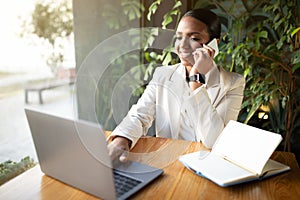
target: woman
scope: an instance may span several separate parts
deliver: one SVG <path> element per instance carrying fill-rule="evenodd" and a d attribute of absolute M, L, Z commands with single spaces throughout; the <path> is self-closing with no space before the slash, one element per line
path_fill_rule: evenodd
<path fill-rule="evenodd" d="M 221 26 L 218 18 L 213 12 L 203 9 L 196 9 L 188 12 L 183 16 L 178 25 L 176 32 L 176 37 L 175 48 L 181 62 L 173 66 L 166 66 L 157 68 L 151 81 L 136 105 L 133 105 L 127 115 L 112 133 L 108 147 L 110 155 L 114 158 L 120 155 L 120 161 L 124 162 L 128 159 L 126 152 L 135 145 L 137 141 L 141 136 L 146 134 L 155 117 L 156 136 L 177 139 L 181 139 L 202 142 L 206 147 L 211 148 L 226 124 L 231 120 L 236 120 L 239 113 L 243 97 L 243 92 L 245 85 L 245 80 L 241 75 L 234 73 L 226 72 L 223 68 L 216 66 L 213 60 L 215 50 L 206 45 L 215 38 L 219 42 L 221 31 Z"/>

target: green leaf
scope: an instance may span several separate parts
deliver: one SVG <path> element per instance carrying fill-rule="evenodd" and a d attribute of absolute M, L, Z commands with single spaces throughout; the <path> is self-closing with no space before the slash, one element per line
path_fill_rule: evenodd
<path fill-rule="evenodd" d="M 258 35 L 259 38 L 268 38 L 268 32 L 266 31 L 260 31 Z"/>
<path fill-rule="evenodd" d="M 274 24 L 274 27 L 276 31 L 280 25 L 285 22 L 285 18 L 281 18 L 279 21 Z"/>
<path fill-rule="evenodd" d="M 130 21 L 135 19 L 140 18 L 141 14 L 141 13 L 144 9 L 144 6 L 135 0 L 123 0 L 121 4 L 122 5 L 124 14 L 128 16 L 128 18 Z"/>
<path fill-rule="evenodd" d="M 151 16 L 155 14 L 158 8 L 158 7 L 163 0 L 157 0 L 151 4 L 148 10 L 149 10 L 148 15 L 147 13 L 147 18 L 150 22 L 151 18 Z"/>
<path fill-rule="evenodd" d="M 295 28 L 292 32 L 291 34 L 292 38 L 299 30 L 300 32 L 300 27 L 297 28 Z"/>
<path fill-rule="evenodd" d="M 300 63 L 298 63 L 294 65 L 292 69 L 293 71 L 294 72 L 300 68 Z"/>
<path fill-rule="evenodd" d="M 245 123 L 247 124 L 252 117 L 262 104 L 262 102 L 261 102 L 257 104 L 252 106 L 251 109 L 248 114 L 244 122 Z"/>
<path fill-rule="evenodd" d="M 286 41 L 286 36 L 282 36 L 276 45 L 277 49 L 281 49 L 282 45 L 283 46 L 285 39 Z"/>
<path fill-rule="evenodd" d="M 177 1 L 175 5 L 174 4 L 173 9 L 177 8 L 181 6 L 182 6 L 182 2 L 181 1 Z"/>
<path fill-rule="evenodd" d="M 250 69 L 248 68 L 247 67 L 244 71 L 244 77 L 247 77 L 249 75 Z"/>
<path fill-rule="evenodd" d="M 145 51 L 150 47 L 148 46 L 152 46 L 156 38 L 157 35 L 158 37 L 159 32 L 158 28 L 151 28 L 150 30 L 148 29 L 143 29 L 142 33 L 143 39 L 143 43 L 144 51 Z"/>
<path fill-rule="evenodd" d="M 162 28 L 167 28 L 165 27 L 173 21 L 172 16 L 168 15 L 166 16 L 165 16 L 163 21 L 162 24 Z"/>
<path fill-rule="evenodd" d="M 297 50 L 294 54 L 293 58 L 292 59 L 292 64 L 296 64 L 300 63 L 300 50 Z"/>
<path fill-rule="evenodd" d="M 14 162 L 10 160 L 0 163 L 0 185 L 20 174 L 28 169 L 29 169 L 36 165 L 33 159 L 27 156 L 20 161 L 18 162 Z"/>
<path fill-rule="evenodd" d="M 170 63 L 172 59 L 171 52 L 168 52 L 165 57 L 165 59 L 164 59 L 162 64 L 166 66 L 166 65 L 170 65 L 168 64 Z"/>
<path fill-rule="evenodd" d="M 156 59 L 157 59 L 158 56 L 156 52 L 151 52 L 150 55 L 151 58 Z"/>

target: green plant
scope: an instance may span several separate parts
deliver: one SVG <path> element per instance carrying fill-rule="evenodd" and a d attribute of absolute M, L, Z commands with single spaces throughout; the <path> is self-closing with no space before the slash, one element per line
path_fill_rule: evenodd
<path fill-rule="evenodd" d="M 36 165 L 33 159 L 27 156 L 19 161 L 20 162 L 14 162 L 10 160 L 0 163 L 0 185 L 15 177 L 20 174 Z"/>
<path fill-rule="evenodd" d="M 295 137 L 300 133 L 296 131 L 299 126 L 299 81 L 300 55 L 299 0 L 277 0 L 263 1 L 253 0 L 249 1 L 241 0 L 219 0 L 207 1 L 199 0 L 188 3 L 188 9 L 201 7 L 211 9 L 220 16 L 223 35 L 220 46 L 220 54 L 216 57 L 216 62 L 230 71 L 234 71 L 244 75 L 246 79 L 246 86 L 244 94 L 245 98 L 242 106 L 242 110 L 239 117 L 239 121 L 251 124 L 258 120 L 256 115 L 262 106 L 269 106 L 269 119 L 259 126 L 262 128 L 282 134 L 284 138 L 283 149 L 291 151 L 291 143 L 296 143 Z M 153 51 L 148 48 L 155 39 L 155 34 L 149 34 L 140 56 L 142 57 L 143 62 L 147 63 L 147 67 L 141 65 L 140 75 L 141 79 L 148 80 L 156 67 L 161 64 L 165 65 L 177 62 L 178 58 L 172 54 L 172 45 L 161 51 Z M 172 25 L 175 29 L 182 14 L 182 1 L 177 0 L 167 2 L 173 4 L 172 9 L 166 12 L 162 17 L 161 28 L 166 28 Z M 157 9 L 167 1 L 161 0 L 155 0 L 149 5 L 146 19 L 150 20 L 156 16 Z M 132 9 L 142 11 L 147 9 L 140 5 L 144 9 Z M 138 96 L 144 91 L 139 90 Z"/>
<path fill-rule="evenodd" d="M 96 99 L 96 105 L 95 105 L 98 121 L 108 130 L 112 130 L 117 125 L 113 117 L 113 111 L 111 107 L 111 97 L 116 84 L 125 73 L 130 74 L 132 79 L 126 81 L 126 85 L 118 85 L 124 88 L 128 86 L 133 87 L 137 85 L 142 84 L 143 80 L 141 75 L 146 68 L 141 64 L 140 51 L 138 50 L 130 52 L 124 55 L 115 48 L 113 47 L 108 47 L 102 50 L 110 54 L 112 58 L 116 58 L 110 64 L 105 71 L 98 83 L 93 83 L 97 85 L 97 89 L 95 97 Z M 135 26 L 142 15 L 144 11 L 144 6 L 137 0 L 121 0 L 119 4 L 112 2 L 107 2 L 104 6 L 104 11 L 101 15 L 106 23 L 108 29 L 113 33 L 118 33 Z M 140 40 L 139 39 L 140 33 L 132 31 L 130 34 L 137 34 L 136 38 L 129 35 L 127 36 L 133 38 L 130 45 L 139 45 Z"/>
<path fill-rule="evenodd" d="M 299 101 L 297 102 L 296 90 L 299 85 L 299 55 L 300 51 L 297 47 L 296 41 L 294 36 L 299 24 L 299 11 L 297 8 L 297 1 L 273 0 L 275 1 L 252 1 L 252 8 L 243 0 L 246 12 L 236 19 L 225 38 L 230 41 L 223 46 L 226 53 L 233 55 L 229 69 L 243 73 L 246 78 L 245 100 L 243 106 L 248 114 L 244 123 L 249 123 L 251 119 L 257 111 L 263 105 L 268 105 L 273 113 L 277 110 L 277 115 L 271 114 L 269 130 L 280 133 L 285 137 L 284 145 L 284 149 L 291 151 L 290 141 L 297 113 L 297 107 L 299 107 Z M 224 54 L 219 61 L 225 61 L 227 55 Z M 235 26 L 247 31 L 241 33 Z M 234 37 L 237 40 L 233 41 Z"/>
<path fill-rule="evenodd" d="M 246 79 L 245 98 L 242 107 L 242 111 L 238 120 L 250 123 L 256 118 L 255 114 L 263 105 L 267 105 L 270 109 L 269 113 L 270 117 L 266 124 L 260 125 L 264 128 L 274 132 L 281 133 L 284 137 L 284 149 L 290 151 L 291 149 L 291 138 L 294 138 L 296 133 L 299 122 L 299 112 L 300 108 L 299 101 L 299 79 L 300 57 L 299 43 L 300 38 L 299 23 L 299 1 L 294 0 L 290 1 L 284 0 L 260 1 L 246 1 L 242 0 L 238 1 L 199 1 L 194 2 L 191 8 L 205 7 L 213 10 L 220 16 L 224 35 L 220 46 L 221 52 L 217 58 L 216 62 L 230 71 L 234 71 L 243 74 Z M 154 14 L 159 5 L 162 1 L 157 0 L 151 5 L 148 16 Z M 162 27 L 165 27 L 166 22 L 171 23 L 172 19 L 168 13 L 163 17 L 168 16 L 168 20 L 162 22 Z M 178 16 L 175 16 L 174 20 L 178 21 Z M 179 15 L 182 13 L 178 12 L 175 14 Z M 179 4 L 177 0 L 175 5 Z"/>
<path fill-rule="evenodd" d="M 141 95 L 154 70 L 160 63 L 167 64 L 174 61 L 171 53 L 172 49 L 172 45 L 160 52 L 155 52 L 149 49 L 159 33 L 158 27 L 144 29 L 130 30 L 129 37 L 132 38 L 129 45 L 137 46 L 137 50 L 118 57 L 113 61 L 102 76 L 100 81 L 97 83 L 98 87 L 96 95 L 96 111 L 99 121 L 103 124 L 106 129 L 111 130 L 116 126 L 113 116 L 113 111 L 111 108 L 111 97 L 116 82 L 120 79 L 122 75 L 127 74 L 131 79 L 126 81 L 126 83 L 123 87 L 131 87 L 133 91 L 133 99 L 131 99 L 131 104 L 135 103 L 140 95 Z M 118 4 L 110 3 L 105 4 L 105 10 L 102 14 L 106 23 L 108 28 L 113 32 L 120 32 L 132 28 L 137 24 L 133 22 L 139 21 L 142 16 L 144 15 L 145 9 L 144 5 L 138 0 L 122 0 L 118 6 Z M 164 29 L 171 22 L 173 17 L 177 17 L 177 22 L 179 18 L 181 2 L 177 0 L 174 0 L 175 4 L 170 12 L 166 13 L 164 17 L 163 24 Z M 147 16 L 149 20 L 156 11 L 155 8 L 163 1 L 155 1 L 149 9 L 154 11 Z M 115 50 L 109 54 L 122 55 L 116 50 Z M 111 49 L 103 49 L 107 52 Z"/>

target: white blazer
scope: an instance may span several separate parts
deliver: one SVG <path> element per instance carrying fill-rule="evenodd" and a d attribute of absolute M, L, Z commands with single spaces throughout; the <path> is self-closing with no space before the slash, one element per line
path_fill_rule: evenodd
<path fill-rule="evenodd" d="M 153 77 L 138 102 L 130 110 L 127 115 L 112 133 L 112 136 L 119 135 L 131 139 L 133 147 L 141 136 L 146 134 L 154 119 L 155 119 L 155 131 L 157 137 L 166 137 L 176 139 L 185 138 L 179 136 L 185 134 L 181 129 L 183 121 L 181 112 L 185 112 L 185 116 L 189 119 L 185 119 L 194 129 L 190 131 L 194 134 L 194 141 L 201 141 L 206 147 L 211 148 L 219 135 L 229 120 L 236 120 L 238 116 L 243 98 L 243 93 L 245 85 L 245 80 L 243 76 L 237 73 L 227 72 L 222 68 L 215 65 L 205 76 L 206 83 L 196 90 L 192 91 L 188 88 L 185 79 L 185 68 L 180 64 L 176 64 L 178 65 L 159 67 L 155 71 Z"/>

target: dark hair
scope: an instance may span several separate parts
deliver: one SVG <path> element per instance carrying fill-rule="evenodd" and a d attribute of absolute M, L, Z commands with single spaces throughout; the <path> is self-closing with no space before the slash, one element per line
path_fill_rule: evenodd
<path fill-rule="evenodd" d="M 215 38 L 220 38 L 221 36 L 221 24 L 218 16 L 210 10 L 204 9 L 198 8 L 200 9 L 194 9 L 187 12 L 182 16 L 184 17 L 189 16 L 199 20 L 205 24 L 206 24 L 208 28 L 208 32 L 210 39 L 211 40 Z"/>

